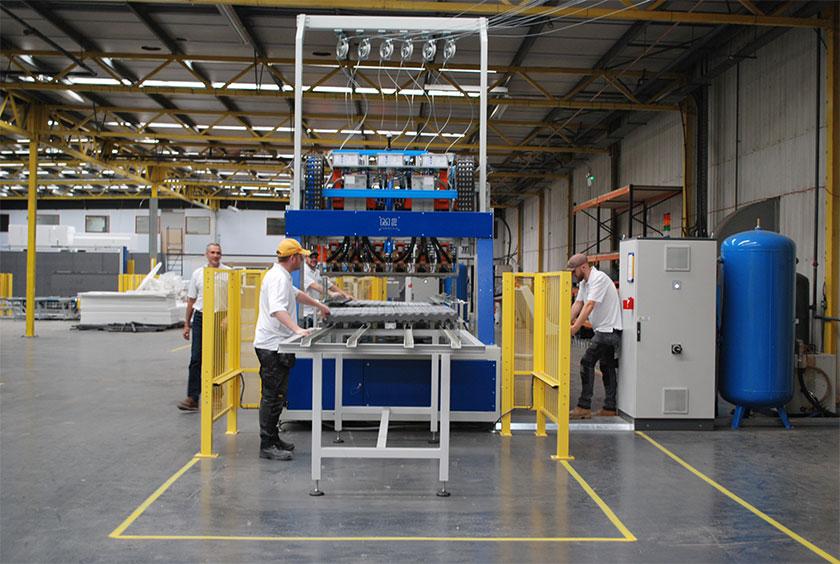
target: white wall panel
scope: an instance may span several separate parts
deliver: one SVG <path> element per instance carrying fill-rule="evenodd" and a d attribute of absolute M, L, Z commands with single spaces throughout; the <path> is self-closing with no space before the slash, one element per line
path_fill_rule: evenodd
<path fill-rule="evenodd" d="M 539 239 L 538 235 L 539 211 L 539 198 L 536 196 L 532 196 L 524 200 L 522 207 L 522 243 L 523 247 L 522 258 L 523 263 L 521 268 L 525 272 L 536 272 L 541 270 L 538 261 L 538 249 Z"/>
<path fill-rule="evenodd" d="M 711 230 L 736 209 L 736 157 L 737 161 L 737 207 L 772 197 L 780 196 L 780 231 L 797 243 L 798 271 L 812 278 L 813 240 L 816 95 L 816 40 L 812 30 L 792 30 L 757 52 L 755 57 L 740 62 L 740 108 L 736 116 L 738 70 L 734 67 L 713 82 L 710 94 L 710 184 L 709 226 Z M 824 192 L 825 173 L 824 144 L 825 108 L 820 104 L 820 190 Z M 824 228 L 824 196 L 820 196 L 820 230 Z M 820 234 L 819 264 L 824 261 L 824 236 Z M 735 141 L 736 123 L 739 128 L 740 143 Z M 824 79 L 821 79 L 821 93 L 824 97 Z M 818 277 L 822 284 L 823 275 L 820 267 Z"/>
<path fill-rule="evenodd" d="M 544 271 L 556 271 L 564 267 L 569 255 L 568 224 L 567 217 L 568 213 L 569 183 L 566 179 L 555 181 L 549 188 L 545 189 L 545 203 L 544 252 Z"/>

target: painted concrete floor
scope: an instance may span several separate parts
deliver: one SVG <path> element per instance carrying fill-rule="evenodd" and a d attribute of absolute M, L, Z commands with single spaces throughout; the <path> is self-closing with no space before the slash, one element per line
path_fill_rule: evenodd
<path fill-rule="evenodd" d="M 428 461 L 325 461 L 322 498 L 309 497 L 309 428 L 302 424 L 289 425 L 284 437 L 298 444 L 293 462 L 259 460 L 256 412 L 244 412 L 239 436 L 217 438 L 218 459 L 192 459 L 198 447 L 198 417 L 174 409 L 184 394 L 188 353 L 178 331 L 135 335 L 70 331 L 67 322 L 40 322 L 37 339 L 22 339 L 22 322 L 2 321 L 0 333 L 0 562 L 231 562 L 235 561 L 512 562 L 811 562 L 840 557 L 840 428 L 834 424 L 799 420 L 789 433 L 766 421 L 754 420 L 739 432 L 650 432 L 645 436 L 630 432 L 572 432 L 571 447 L 576 459 L 567 466 L 550 460 L 554 440 L 523 433 L 508 439 L 483 431 L 457 427 L 452 434 L 451 498 L 436 498 L 436 463 Z M 391 432 L 388 444 L 421 445 L 428 435 L 422 431 Z M 375 445 L 376 432 L 354 430 L 343 435 L 349 444 Z M 147 508 L 140 505 L 164 483 L 169 485 Z M 108 536 L 130 516 L 134 517 L 116 540 Z"/>

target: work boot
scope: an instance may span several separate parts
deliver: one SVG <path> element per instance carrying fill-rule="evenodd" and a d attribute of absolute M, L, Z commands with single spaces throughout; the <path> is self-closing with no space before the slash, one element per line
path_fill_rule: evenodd
<path fill-rule="evenodd" d="M 602 409 L 598 411 L 595 415 L 595 416 L 602 417 L 613 417 L 618 415 L 617 410 L 613 409 L 602 408 Z"/>
<path fill-rule="evenodd" d="M 181 411 L 195 412 L 199 411 L 199 404 L 193 397 L 188 397 L 177 404 L 178 409 L 183 410 Z"/>
<path fill-rule="evenodd" d="M 261 449 L 260 450 L 259 458 L 274 460 L 280 460 L 287 461 L 292 459 L 292 453 L 286 450 L 282 450 L 275 445 L 273 445 L 267 448 Z"/>
<path fill-rule="evenodd" d="M 295 449 L 295 445 L 293 443 L 285 441 L 278 437 L 275 444 L 280 449 L 286 451 L 292 451 Z"/>
<path fill-rule="evenodd" d="M 584 408 L 577 406 L 570 411 L 569 418 L 574 420 L 591 419 L 592 415 L 591 409 Z"/>

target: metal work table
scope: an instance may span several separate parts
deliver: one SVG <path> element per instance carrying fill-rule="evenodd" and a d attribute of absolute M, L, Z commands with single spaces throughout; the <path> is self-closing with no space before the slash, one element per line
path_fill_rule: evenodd
<path fill-rule="evenodd" d="M 282 343 L 277 351 L 312 359 L 312 479 L 315 484 L 309 495 L 317 496 L 324 495 L 320 487 L 322 458 L 435 459 L 439 461 L 438 478 L 442 485 L 436 495 L 443 497 L 449 496 L 446 486 L 449 476 L 449 455 L 451 360 L 453 356 L 460 358 L 481 358 L 486 346 L 466 330 L 453 328 L 413 330 L 410 325 L 397 329 L 373 329 L 367 322 L 360 327 L 339 327 L 329 326 L 317 329 L 306 337 L 295 336 Z M 429 358 L 431 363 L 431 395 L 429 407 L 342 406 L 342 388 L 343 362 L 345 358 L 395 358 L 406 359 Z M 335 359 L 335 417 L 336 443 L 341 444 L 342 415 L 350 412 L 381 417 L 376 447 L 322 446 L 323 376 L 324 359 Z M 438 447 L 387 447 L 388 425 L 392 413 L 408 413 L 429 416 L 432 435 L 440 428 Z"/>

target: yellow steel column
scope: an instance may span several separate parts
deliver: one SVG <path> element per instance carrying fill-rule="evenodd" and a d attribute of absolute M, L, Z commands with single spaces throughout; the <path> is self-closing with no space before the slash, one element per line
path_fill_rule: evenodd
<path fill-rule="evenodd" d="M 214 458 L 219 456 L 213 450 L 213 398 L 215 370 L 216 346 L 214 337 L 215 325 L 215 273 L 219 270 L 208 267 L 204 269 L 203 305 L 202 310 L 201 392 L 200 407 L 200 450 L 197 456 L 205 458 Z"/>
<path fill-rule="evenodd" d="M 571 308 L 566 306 L 571 303 L 571 272 L 561 272 L 560 277 L 561 283 L 560 298 L 561 305 L 559 318 L 558 351 L 560 371 L 558 378 L 557 437 L 557 453 L 551 457 L 555 460 L 572 460 L 575 458 L 569 454 L 569 429 L 571 358 L 571 337 L 570 333 L 571 317 Z"/>
<path fill-rule="evenodd" d="M 241 361 L 240 357 L 241 347 L 241 277 L 245 275 L 240 271 L 228 271 L 228 296 L 227 329 L 228 344 L 227 349 L 230 361 L 228 366 L 232 370 L 241 370 Z M 227 425 L 226 434 L 238 434 L 238 410 L 240 406 L 240 376 L 236 375 L 229 381 L 230 407 L 226 420 Z"/>
<path fill-rule="evenodd" d="M 39 137 L 38 132 L 40 128 L 43 114 L 40 106 L 32 105 L 29 110 L 28 122 L 29 136 L 29 160 L 28 193 L 27 198 L 28 206 L 27 225 L 28 229 L 27 246 L 26 303 L 26 312 L 25 337 L 35 337 L 35 329 L 34 324 L 36 285 L 36 232 L 37 223 L 38 153 Z"/>
<path fill-rule="evenodd" d="M 521 201 L 517 207 L 517 212 L 518 216 L 517 223 L 517 264 L 519 273 L 524 271 L 523 264 L 523 233 L 524 209 Z"/>
<path fill-rule="evenodd" d="M 533 348 L 533 372 L 542 376 L 546 374 L 545 363 L 546 310 L 546 283 L 544 275 L 537 273 L 534 277 L 534 294 L 535 298 L 534 305 Z M 533 407 L 536 413 L 536 436 L 542 437 L 546 436 L 545 395 L 545 382 L 540 378 L 532 376 L 532 399 Z"/>
<path fill-rule="evenodd" d="M 537 272 L 543 272 L 546 270 L 543 263 L 544 257 L 544 243 L 543 239 L 544 235 L 544 223 L 545 201 L 545 190 L 541 189 L 538 196 L 538 212 L 539 216 L 538 221 L 538 259 Z"/>
<path fill-rule="evenodd" d="M 840 10 L 835 5 L 831 10 L 832 27 L 826 30 L 827 57 L 826 102 L 826 215 L 826 240 L 825 273 L 826 301 L 825 317 L 837 317 L 838 311 L 840 276 L 840 260 L 837 255 L 840 250 L 840 190 L 840 160 L 837 155 L 840 144 L 840 105 L 837 100 L 838 88 L 840 52 L 837 35 L 840 30 Z M 838 349 L 838 330 L 835 322 L 826 322 L 822 347 L 826 353 L 835 354 Z"/>
<path fill-rule="evenodd" d="M 157 265 L 158 248 L 159 224 L 157 219 L 158 211 L 158 207 L 159 189 L 165 177 L 165 169 L 158 167 L 150 167 L 147 175 L 148 179 L 151 184 L 151 196 L 149 202 L 149 244 L 150 272 Z"/>
<path fill-rule="evenodd" d="M 502 312 L 502 352 L 501 387 L 501 436 L 511 437 L 511 413 L 514 403 L 514 385 L 515 333 L 515 299 L 514 274 L 510 272 L 503 272 Z"/>

